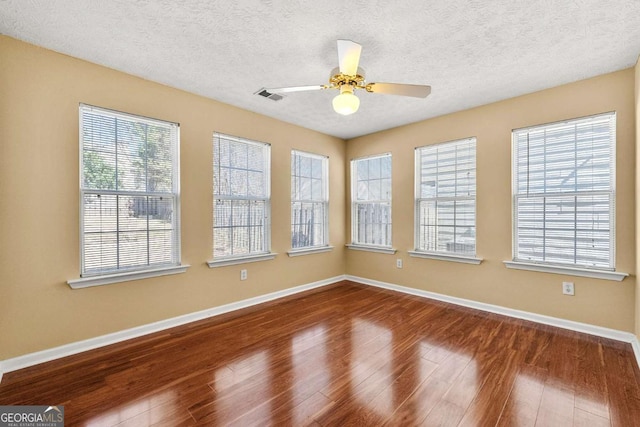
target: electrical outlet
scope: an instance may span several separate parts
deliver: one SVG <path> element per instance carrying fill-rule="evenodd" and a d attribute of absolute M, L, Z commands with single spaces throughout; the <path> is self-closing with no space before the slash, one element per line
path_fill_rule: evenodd
<path fill-rule="evenodd" d="M 246 269 L 242 269 L 240 272 L 240 280 L 247 280 L 248 274 Z"/>
<path fill-rule="evenodd" d="M 572 282 L 563 282 L 562 285 L 562 290 L 564 295 L 571 295 L 571 296 L 575 295 L 574 283 Z"/>
<path fill-rule="evenodd" d="M 401 259 L 397 259 L 396 262 L 396 267 L 400 269 L 404 268 L 403 267 L 403 260 Z"/>

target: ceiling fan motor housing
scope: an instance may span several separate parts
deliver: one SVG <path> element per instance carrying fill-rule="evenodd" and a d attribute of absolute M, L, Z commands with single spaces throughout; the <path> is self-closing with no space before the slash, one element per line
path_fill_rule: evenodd
<path fill-rule="evenodd" d="M 348 75 L 341 73 L 338 66 L 331 71 L 329 80 L 330 84 L 330 88 L 340 89 L 342 86 L 347 85 L 351 86 L 353 89 L 358 88 L 365 89 L 365 72 L 363 68 L 358 67 L 356 75 Z"/>

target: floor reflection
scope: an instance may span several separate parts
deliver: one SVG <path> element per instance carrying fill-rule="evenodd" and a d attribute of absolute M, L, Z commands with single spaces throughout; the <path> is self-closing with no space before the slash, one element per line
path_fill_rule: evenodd
<path fill-rule="evenodd" d="M 505 420 L 515 424 L 526 425 L 534 425 L 538 414 L 538 410 L 544 387 L 544 377 L 542 372 L 537 377 L 533 371 L 530 375 L 521 371 L 517 376 L 514 382 L 513 388 L 504 411 L 505 415 Z"/>
<path fill-rule="evenodd" d="M 416 420 L 425 425 L 457 425 L 462 419 L 466 411 L 478 392 L 481 383 L 476 362 L 471 356 L 449 348 L 447 342 L 440 343 L 430 340 L 423 339 L 419 344 L 419 348 L 422 383 L 418 390 L 418 396 L 415 400 Z"/>
<path fill-rule="evenodd" d="M 392 412 L 393 398 L 392 376 L 393 362 L 392 344 L 393 336 L 391 331 L 373 322 L 360 318 L 354 318 L 352 322 L 352 353 L 350 374 L 351 378 L 351 386 L 358 401 L 380 415 L 388 415 Z"/>
<path fill-rule="evenodd" d="M 268 419 L 271 412 L 271 399 L 272 395 L 271 384 L 272 379 L 270 366 L 269 353 L 266 349 L 238 359 L 215 371 L 214 391 L 216 391 L 215 412 L 208 414 L 206 418 L 201 418 L 197 421 L 210 421 L 215 420 L 216 423 L 227 424 L 251 412 L 251 416 L 260 419 Z"/>
<path fill-rule="evenodd" d="M 168 390 L 163 392 L 152 394 L 146 398 L 125 404 L 111 410 L 95 418 L 88 420 L 85 425 L 89 427 L 99 427 L 119 425 L 143 426 L 157 424 L 162 422 L 166 422 L 176 415 L 177 410 L 176 401 L 176 392 L 172 390 Z"/>
<path fill-rule="evenodd" d="M 292 350 L 293 388 L 291 399 L 291 406 L 292 410 L 291 419 L 293 425 L 304 425 L 310 422 L 313 416 L 327 403 L 329 399 L 317 391 L 329 386 L 330 380 L 330 371 L 328 363 L 327 334 L 325 325 L 319 325 L 298 333 L 293 337 L 291 346 Z"/>

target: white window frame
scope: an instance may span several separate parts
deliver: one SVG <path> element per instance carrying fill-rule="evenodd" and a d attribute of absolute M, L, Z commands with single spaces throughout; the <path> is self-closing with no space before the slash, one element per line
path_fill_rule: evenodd
<path fill-rule="evenodd" d="M 214 177 L 212 190 L 213 198 L 212 212 L 213 220 L 212 234 L 213 242 L 212 253 L 213 258 L 206 263 L 210 268 L 275 259 L 276 254 L 271 252 L 271 145 L 266 143 L 220 133 L 214 131 L 212 144 L 213 150 L 213 161 Z M 264 202 L 264 220 L 262 234 L 263 248 L 259 251 L 252 251 L 240 254 L 234 253 L 222 256 L 215 256 L 215 229 L 218 228 L 215 216 L 215 206 L 217 201 L 232 202 Z M 225 194 L 216 193 L 215 170 L 217 166 L 220 170 L 219 157 L 215 150 L 217 140 L 223 140 L 255 147 L 260 147 L 264 152 L 262 170 L 264 177 L 264 196 L 254 196 L 231 194 L 231 190 Z M 234 225 L 224 227 L 233 230 Z M 249 169 L 240 169 L 249 172 Z M 228 169 L 239 169 L 230 167 Z"/>
<path fill-rule="evenodd" d="M 393 254 L 397 252 L 392 246 L 392 187 L 393 177 L 392 154 L 388 152 L 387 153 L 379 154 L 352 159 L 350 164 L 351 176 L 351 243 L 346 245 L 350 249 L 376 252 L 388 254 Z M 375 200 L 358 200 L 358 178 L 357 171 L 358 163 L 383 158 L 388 158 L 391 163 L 389 191 L 389 198 L 382 198 Z M 373 205 L 388 206 L 388 216 L 389 220 L 388 225 L 388 244 L 377 244 L 358 240 L 358 232 L 357 213 L 359 205 Z"/>
<path fill-rule="evenodd" d="M 521 269 L 615 280 L 623 280 L 628 274 L 615 271 L 615 256 L 616 234 L 615 220 L 616 142 L 616 112 L 610 112 L 590 116 L 518 129 L 512 130 L 512 195 L 513 227 L 512 231 L 513 243 L 512 260 L 503 262 L 508 268 Z M 608 196 L 609 200 L 608 215 L 609 221 L 608 226 L 609 264 L 605 266 L 591 265 L 578 260 L 578 249 L 576 237 L 573 241 L 574 263 L 557 262 L 527 258 L 518 253 L 519 243 L 518 236 L 520 224 L 518 216 L 518 205 L 520 200 L 535 199 L 544 199 L 544 207 L 548 198 L 573 198 L 576 206 L 578 197 L 591 197 Z M 610 143 L 608 147 L 609 153 L 609 163 L 608 190 L 580 190 L 576 187 L 574 191 L 563 190 L 557 191 L 546 191 L 547 183 L 553 179 L 558 180 L 557 176 L 546 178 L 546 162 L 542 163 L 545 174 L 543 179 L 545 191 L 539 192 L 520 192 L 518 188 L 519 167 L 518 136 L 527 136 L 535 132 L 552 130 L 562 127 L 576 126 L 608 120 Z M 566 230 L 573 230 L 574 234 L 580 231 L 577 225 L 578 209 L 574 208 L 574 227 Z M 543 239 L 548 228 L 545 224 L 542 228 L 536 228 L 531 230 L 538 230 L 543 233 Z M 531 147 L 527 141 L 527 150 L 538 149 L 538 145 Z M 545 207 L 542 214 L 544 218 L 547 211 Z M 543 143 L 540 147 L 546 145 L 546 135 Z M 578 139 L 573 139 L 574 144 L 578 144 Z M 579 167 L 576 162 L 575 171 Z"/>
<path fill-rule="evenodd" d="M 329 160 L 328 156 L 297 150 L 291 150 L 291 248 L 287 253 L 290 257 L 330 251 L 332 248 L 329 244 L 329 207 L 328 164 Z M 321 237 L 322 241 L 317 244 L 311 244 L 298 246 L 294 246 L 294 239 L 296 234 L 300 234 L 299 229 L 301 224 L 296 222 L 296 211 L 301 214 L 300 209 L 296 209 L 296 204 L 316 205 L 320 205 L 322 213 L 321 223 L 323 228 Z M 308 177 L 301 177 L 296 169 L 296 159 L 300 162 L 302 158 L 308 158 L 311 162 L 320 160 L 321 174 L 320 178 Z M 309 179 L 311 197 L 307 199 L 300 198 L 302 193 L 301 189 L 303 179 Z M 313 192 L 313 181 L 320 181 L 320 197 L 314 197 Z"/>
<path fill-rule="evenodd" d="M 415 182 L 414 211 L 415 215 L 414 224 L 414 244 L 415 250 L 409 252 L 410 256 L 474 264 L 479 264 L 483 259 L 476 257 L 476 243 L 477 229 L 476 214 L 477 210 L 476 203 L 476 137 L 470 137 L 461 139 L 423 146 L 415 148 Z M 457 152 L 460 147 L 466 148 L 469 152 L 473 151 L 472 167 L 469 172 L 473 175 L 467 178 L 467 195 L 458 195 L 458 187 L 457 176 L 459 172 L 457 162 L 454 166 L 453 173 L 456 177 L 455 190 L 456 195 L 447 197 L 437 195 L 437 191 L 432 197 L 422 197 L 424 180 L 422 165 L 423 156 L 436 156 L 436 162 L 435 166 L 438 174 L 441 167 L 437 157 L 440 149 L 453 149 Z M 429 226 L 433 227 L 433 237 L 437 244 L 439 223 L 437 217 L 434 224 L 422 224 L 421 207 L 422 202 L 442 203 L 454 202 L 454 243 L 453 250 L 427 250 L 421 247 L 421 230 L 425 227 Z M 458 220 L 455 209 L 455 202 L 473 201 L 473 252 L 468 252 L 456 250 L 458 244 L 455 240 L 455 230 L 458 226 Z M 436 175 L 435 187 L 438 186 L 439 175 Z M 472 189 L 468 183 L 472 182 Z"/>
<path fill-rule="evenodd" d="M 80 205 L 79 209 L 80 227 L 80 278 L 68 280 L 69 286 L 75 289 L 172 274 L 183 273 L 190 266 L 181 264 L 180 235 L 180 161 L 179 157 L 180 149 L 180 128 L 178 123 L 155 119 L 80 103 L 79 108 L 79 185 Z M 170 128 L 172 133 L 173 140 L 172 167 L 172 192 L 142 191 L 136 191 L 116 189 L 108 189 L 86 188 L 84 176 L 84 154 L 85 150 L 83 129 L 84 125 L 83 113 L 89 113 L 101 115 L 109 118 Z M 172 244 L 170 250 L 171 262 L 163 263 L 151 263 L 149 259 L 147 264 L 130 267 L 117 267 L 112 269 L 92 270 L 87 269 L 85 259 L 85 197 L 91 194 L 99 196 L 115 196 L 166 197 L 172 199 L 171 210 L 171 225 L 173 232 Z M 116 238 L 119 238 L 120 230 L 116 228 Z M 118 148 L 116 144 L 115 150 L 117 159 Z M 150 230 L 147 219 L 147 234 Z M 117 166 L 115 173 L 118 174 Z M 121 263 L 118 258 L 117 264 Z"/>

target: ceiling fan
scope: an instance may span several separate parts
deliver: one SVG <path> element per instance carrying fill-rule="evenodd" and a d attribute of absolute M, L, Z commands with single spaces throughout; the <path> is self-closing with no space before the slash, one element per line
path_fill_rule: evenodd
<path fill-rule="evenodd" d="M 270 88 L 262 89 L 258 92 L 264 91 L 277 94 L 293 92 L 308 91 L 327 89 L 336 89 L 341 92 L 332 100 L 333 107 L 336 112 L 343 115 L 354 114 L 359 108 L 360 100 L 354 93 L 356 89 L 362 89 L 371 93 L 376 93 L 425 98 L 431 93 L 431 87 L 427 85 L 399 84 L 395 83 L 366 83 L 364 70 L 358 66 L 362 49 L 361 45 L 350 40 L 337 40 L 337 46 L 339 66 L 331 71 L 328 84 L 322 85 Z"/>

